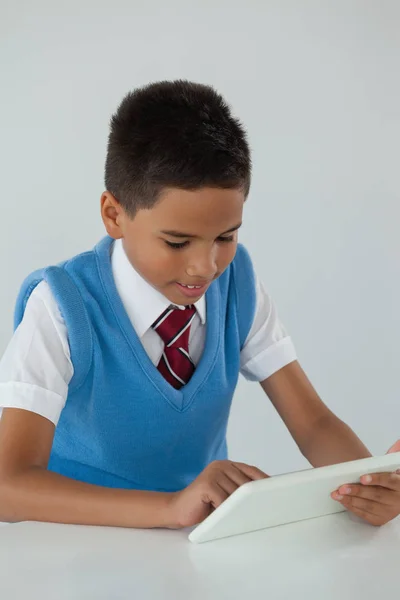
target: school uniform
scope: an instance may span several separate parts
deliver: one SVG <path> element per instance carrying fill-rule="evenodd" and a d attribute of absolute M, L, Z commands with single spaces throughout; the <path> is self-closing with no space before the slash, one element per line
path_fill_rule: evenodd
<path fill-rule="evenodd" d="M 164 491 L 176 491 L 188 485 L 211 461 L 227 458 L 226 431 L 231 403 L 240 371 L 249 380 L 262 381 L 296 358 L 294 347 L 279 320 L 274 306 L 254 272 L 250 257 L 244 247 L 239 244 L 235 259 L 195 305 L 188 328 L 186 323 L 187 348 L 176 347 L 193 365 L 189 380 L 174 387 L 161 367 L 167 368 L 168 345 L 156 329 L 161 315 L 170 313 L 170 302 L 142 278 L 129 263 L 121 242 L 106 237 L 92 250 L 54 267 L 36 271 L 23 284 L 17 303 L 15 315 L 15 333 L 0 363 L 0 406 L 26 409 L 44 416 L 57 426 L 48 469 L 79 480 L 112 487 Z"/>

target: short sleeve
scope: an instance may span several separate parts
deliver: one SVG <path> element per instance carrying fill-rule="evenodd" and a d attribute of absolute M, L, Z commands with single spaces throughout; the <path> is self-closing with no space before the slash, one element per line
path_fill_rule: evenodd
<path fill-rule="evenodd" d="M 240 355 L 240 372 L 247 380 L 261 382 L 288 364 L 296 360 L 296 352 L 292 341 L 279 319 L 275 305 L 256 274 L 255 278 L 256 292 L 256 309 L 253 323 Z"/>
<path fill-rule="evenodd" d="M 66 327 L 50 288 L 43 280 L 34 290 L 28 300 L 22 321 L 17 328 L 0 362 L 0 411 L 4 408 L 18 408 L 31 411 L 45 417 L 57 425 L 61 412 L 64 407 L 68 393 L 68 386 L 73 374 L 73 368 L 70 357 L 70 352 Z"/>

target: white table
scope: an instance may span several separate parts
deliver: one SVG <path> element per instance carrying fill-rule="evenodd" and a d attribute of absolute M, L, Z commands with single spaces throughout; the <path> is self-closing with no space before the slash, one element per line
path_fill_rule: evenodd
<path fill-rule="evenodd" d="M 187 539 L 188 531 L 148 530 L 135 530 L 28 523 L 9 525 L 0 528 L 0 598 L 6 600 L 215 600 L 228 600 L 259 598 L 270 600 L 351 600 L 369 600 L 387 597 L 400 597 L 400 524 L 397 520 L 379 529 L 363 524 L 346 513 L 330 516 L 199 545 L 193 545 Z"/>

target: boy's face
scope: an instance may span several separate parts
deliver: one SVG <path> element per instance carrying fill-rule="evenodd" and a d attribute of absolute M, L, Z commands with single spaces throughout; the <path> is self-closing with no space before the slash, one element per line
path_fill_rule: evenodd
<path fill-rule="evenodd" d="M 133 219 L 128 216 L 121 206 L 109 192 L 105 192 L 102 197 L 102 215 L 108 234 L 115 238 L 123 238 L 123 243 L 126 254 L 132 265 L 142 276 L 149 283 L 174 304 L 185 305 L 198 301 L 204 294 L 213 280 L 220 276 L 234 258 L 237 245 L 237 230 L 241 223 L 245 197 L 242 191 L 235 189 L 205 188 L 194 191 L 188 191 L 174 188 L 163 191 L 160 199 L 153 208 L 139 210 Z"/>

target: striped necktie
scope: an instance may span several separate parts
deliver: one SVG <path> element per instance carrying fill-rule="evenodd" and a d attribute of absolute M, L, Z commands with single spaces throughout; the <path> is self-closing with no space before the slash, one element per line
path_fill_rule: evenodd
<path fill-rule="evenodd" d="M 195 369 L 195 366 L 189 355 L 189 339 L 190 327 L 193 321 L 196 311 L 195 306 L 189 306 L 182 310 L 174 307 L 170 307 L 153 323 L 152 327 L 162 339 L 165 345 L 163 353 L 157 368 L 163 376 L 174 388 L 179 389 L 189 381 Z"/>

